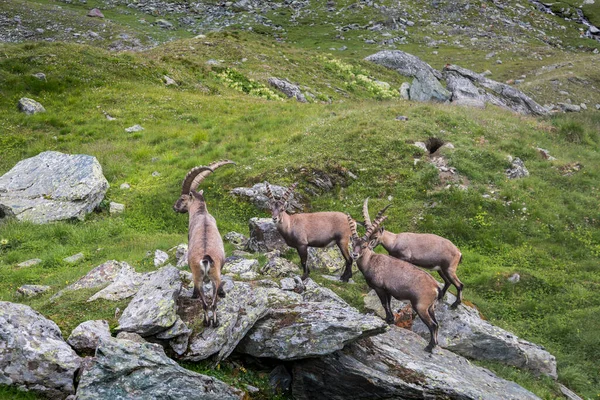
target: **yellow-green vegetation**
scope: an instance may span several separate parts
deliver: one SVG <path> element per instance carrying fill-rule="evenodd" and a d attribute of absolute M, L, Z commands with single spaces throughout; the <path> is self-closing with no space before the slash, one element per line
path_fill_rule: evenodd
<path fill-rule="evenodd" d="M 600 395 L 600 295 L 600 185 L 600 112 L 553 116 L 543 119 L 525 117 L 492 107 L 483 110 L 402 101 L 394 92 L 406 79 L 391 71 L 359 60 L 373 49 L 348 42 L 349 51 L 326 55 L 315 47 L 330 47 L 318 36 L 332 31 L 319 26 L 301 38 L 302 19 L 289 35 L 298 45 L 280 43 L 261 35 L 229 31 L 200 38 L 174 41 L 140 53 L 114 53 L 86 45 L 54 43 L 0 44 L 0 175 L 20 160 L 47 150 L 88 154 L 97 157 L 111 186 L 100 209 L 81 222 L 64 222 L 45 225 L 11 222 L 0 225 L 0 300 L 26 303 L 58 323 L 65 338 L 78 323 L 103 317 L 115 328 L 114 310 L 125 303 L 85 302 L 91 291 L 67 293 L 56 304 L 48 301 L 52 295 L 107 259 L 124 260 L 143 272 L 154 268 L 146 253 L 157 248 L 165 250 L 187 240 L 187 218 L 171 211 L 184 175 L 192 167 L 226 157 L 237 162 L 237 168 L 220 169 L 202 184 L 211 214 L 216 217 L 222 234 L 233 230 L 247 234 L 247 219 L 267 214 L 228 195 L 229 189 L 265 181 L 285 185 L 298 180 L 310 210 L 339 210 L 359 217 L 363 199 L 370 195 L 372 211 L 392 202 L 386 227 L 393 231 L 432 232 L 451 239 L 465 255 L 458 272 L 465 285 L 465 295 L 489 321 L 544 346 L 557 357 L 559 381 L 589 399 Z M 535 48 L 542 60 L 523 54 L 501 54 L 503 65 L 484 59 L 485 51 L 443 48 L 434 56 L 430 49 L 411 44 L 405 50 L 420 56 L 437 68 L 450 61 L 478 70 L 494 68 L 494 79 L 502 80 L 525 74 L 533 76 L 525 89 L 541 101 L 553 101 L 548 82 L 558 79 L 574 91 L 581 90 L 592 99 L 600 81 L 597 56 Z M 432 137 L 454 143 L 454 151 L 444 151 L 450 165 L 469 181 L 468 189 L 444 188 L 426 154 L 411 143 Z M 260 397 L 268 393 L 264 373 L 225 363 L 219 370 L 202 363 L 185 367 L 215 376 L 242 387 L 245 382 L 263 388 Z M 505 378 L 514 380 L 546 399 L 562 398 L 555 384 L 547 379 L 539 379 L 509 367 L 485 364 Z M 308 86 L 316 101 L 302 105 L 268 88 L 267 79 L 273 75 Z M 354 286 L 313 276 L 318 283 L 329 286 L 355 307 L 361 308 L 368 288 L 359 274 Z M 309 196 L 305 173 L 317 170 L 345 178 L 331 192 Z M 507 180 L 503 171 L 510 166 L 507 155 L 523 159 L 531 175 L 521 180 Z M 15 290 L 23 284 L 49 284 L 53 291 L 34 299 L 17 298 Z M 20 97 L 30 97 L 42 103 L 48 112 L 27 117 L 15 108 Z M 107 212 L 110 200 L 126 204 L 125 213 L 113 217 Z M 0 398 L 36 398 L 0 386 Z M 571 61 L 573 66 L 534 73 L 551 62 Z M 82 251 L 86 258 L 72 267 L 62 259 Z M 15 264 L 31 258 L 43 259 L 38 266 L 18 269 Z M 547 149 L 557 160 L 543 160 L 536 147 Z M 145 130 L 128 134 L 124 129 L 137 123 Z M 176 79 L 177 86 L 164 86 L 163 75 Z M 522 277 L 517 285 L 506 280 L 515 272 Z M 48 76 L 45 82 L 30 75 L 42 71 Z M 586 82 L 569 81 L 570 71 Z M 128 191 L 118 188 L 124 181 L 132 186 Z M 398 114 L 408 117 L 408 121 L 396 121 Z M 219 68 L 206 62 L 219 59 Z"/>

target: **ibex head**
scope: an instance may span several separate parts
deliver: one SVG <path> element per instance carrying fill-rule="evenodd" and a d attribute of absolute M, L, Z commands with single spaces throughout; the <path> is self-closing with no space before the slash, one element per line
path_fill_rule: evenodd
<path fill-rule="evenodd" d="M 281 219 L 281 215 L 286 211 L 288 204 L 288 200 L 290 196 L 295 189 L 298 183 L 295 183 L 290 186 L 279 200 L 276 200 L 273 195 L 269 184 L 265 181 L 266 190 L 266 194 L 269 199 L 269 208 L 272 214 L 273 222 L 277 224 Z"/>
<path fill-rule="evenodd" d="M 204 201 L 203 195 L 203 191 L 198 192 L 196 191 L 200 183 L 217 168 L 224 165 L 231 164 L 236 164 L 232 161 L 228 160 L 222 160 L 212 163 L 208 166 L 200 166 L 192 168 L 187 174 L 183 181 L 181 195 L 174 205 L 173 208 L 175 212 L 182 213 L 187 213 L 193 201 Z"/>
<path fill-rule="evenodd" d="M 364 202 L 362 211 L 363 213 L 364 224 L 366 229 L 369 229 L 372 225 L 369 214 L 368 208 L 368 204 L 369 198 L 367 197 Z M 378 239 L 382 236 L 384 230 L 383 226 L 381 226 L 373 232 L 373 236 Z M 392 204 L 388 204 L 387 206 L 380 210 L 377 214 L 375 219 L 377 220 L 381 218 L 385 212 Z"/>
<path fill-rule="evenodd" d="M 363 254 L 366 249 L 374 249 L 379 243 L 379 232 L 378 228 L 381 223 L 387 219 L 387 216 L 378 216 L 373 224 L 369 224 L 365 233 L 362 237 L 357 236 L 356 221 L 347 213 L 348 222 L 352 233 L 351 239 L 352 249 L 351 256 L 354 260 L 358 260 Z"/>

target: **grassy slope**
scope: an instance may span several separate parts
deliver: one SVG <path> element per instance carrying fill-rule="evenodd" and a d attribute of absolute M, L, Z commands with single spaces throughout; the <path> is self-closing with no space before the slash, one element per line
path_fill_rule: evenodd
<path fill-rule="evenodd" d="M 228 189 L 265 180 L 283 184 L 302 179 L 301 166 L 332 171 L 352 170 L 359 178 L 320 196 L 310 198 L 312 210 L 346 210 L 358 217 L 363 197 L 371 196 L 372 209 L 386 204 L 388 195 L 394 197 L 388 226 L 392 231 L 409 230 L 438 233 L 452 239 L 466 255 L 459 274 L 467 288 L 466 295 L 493 322 L 547 347 L 559 360 L 559 380 L 590 399 L 600 393 L 597 374 L 599 339 L 598 259 L 600 255 L 598 192 L 600 118 L 594 113 L 540 120 L 516 116 L 496 109 L 478 110 L 395 101 L 371 101 L 372 94 L 360 87 L 348 86 L 344 75 L 328 69 L 307 44 L 307 51 L 246 35 L 219 34 L 205 39 L 175 42 L 142 54 L 113 54 L 81 45 L 3 45 L 0 63 L 0 108 L 3 112 L 0 128 L 0 174 L 8 170 L 19 160 L 49 149 L 97 156 L 111 185 L 106 199 L 127 204 L 123 216 L 110 217 L 105 209 L 82 223 L 60 223 L 43 226 L 11 223 L 0 227 L 0 238 L 8 241 L 0 249 L 0 300 L 26 302 L 57 322 L 66 336 L 78 323 L 91 318 L 106 318 L 115 327 L 114 307 L 122 304 L 84 302 L 87 293 L 69 296 L 58 306 L 48 302 L 50 294 L 31 301 L 16 298 L 13 291 L 24 283 L 50 284 L 55 292 L 107 259 L 127 260 L 140 271 L 153 268 L 145 253 L 156 248 L 166 249 L 186 240 L 186 220 L 170 211 L 181 178 L 190 167 L 224 157 L 238 161 L 238 168 L 220 171 L 203 185 L 223 234 L 233 229 L 247 234 L 246 220 L 261 213 L 249 205 L 229 199 Z M 269 75 L 282 76 L 309 85 L 314 93 L 333 98 L 333 104 L 306 104 L 263 100 L 233 91 L 218 81 L 204 61 L 214 58 L 263 83 Z M 427 164 L 412 162 L 423 155 L 406 141 L 426 139 L 433 135 L 455 143 L 456 150 L 448 155 L 453 166 L 472 183 L 469 191 L 439 190 L 435 170 Z M 548 399 L 557 394 L 552 384 L 505 367 L 487 365 Z M 532 176 L 517 182 L 504 179 L 507 155 L 522 157 Z M 360 308 L 366 287 L 360 276 L 355 287 L 323 281 Z M 29 118 L 16 112 L 15 103 L 22 96 L 37 98 L 49 111 Z M 513 59 L 493 71 L 504 79 L 537 67 L 533 61 Z M 352 61 L 356 68 L 368 69 L 373 76 L 397 86 L 404 80 L 388 71 Z M 426 49 L 413 45 L 407 48 L 439 67 L 443 63 Z M 61 259 L 82 250 L 87 258 L 77 266 L 66 266 Z M 569 177 L 561 176 L 560 167 L 575 162 L 583 164 L 582 171 Z M 44 261 L 39 267 L 17 270 L 14 264 L 36 256 Z M 335 55 L 350 60 L 372 52 L 358 45 L 349 52 Z M 597 73 L 575 61 L 575 71 L 598 83 Z M 178 88 L 165 88 L 159 79 L 166 73 L 182 83 Z M 548 148 L 558 161 L 543 161 L 533 148 Z M 123 129 L 139 122 L 146 130 L 130 135 Z M 504 279 L 517 271 L 522 281 L 514 286 Z M 49 79 L 43 83 L 28 75 L 43 70 Z M 471 65 L 483 69 L 482 54 L 474 54 Z M 557 70 L 538 79 L 549 79 L 569 71 Z M 588 60 L 585 55 L 555 54 L 566 58 Z M 129 192 L 118 189 L 123 181 L 132 184 Z M 0 388 L 0 396 L 11 397 L 15 392 Z M 394 121 L 396 115 L 408 115 L 409 122 Z M 443 49 L 444 59 L 461 56 Z M 119 119 L 107 122 L 102 110 Z M 232 372 L 231 383 L 244 383 Z M 481 197 L 494 190 L 493 200 Z M 265 381 L 259 373 L 251 382 Z"/>

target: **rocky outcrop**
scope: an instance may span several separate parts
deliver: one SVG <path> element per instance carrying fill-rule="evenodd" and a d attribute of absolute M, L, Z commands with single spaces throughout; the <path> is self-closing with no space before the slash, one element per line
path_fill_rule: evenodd
<path fill-rule="evenodd" d="M 293 277 L 301 272 L 301 268 L 297 265 L 293 263 L 286 259 L 279 256 L 279 252 L 272 252 L 266 254 L 268 260 L 265 264 L 260 271 L 262 275 L 268 275 L 274 277 Z"/>
<path fill-rule="evenodd" d="M 269 210 L 269 199 L 266 194 L 266 186 L 264 182 L 256 184 L 250 188 L 242 187 L 235 188 L 230 191 L 230 195 L 234 196 L 246 201 L 253 203 L 258 209 Z M 303 207 L 299 201 L 297 193 L 293 193 L 289 196 L 287 211 L 292 212 L 295 210 L 301 210 Z M 275 198 L 280 198 L 286 192 L 288 188 L 282 186 L 269 184 Z"/>
<path fill-rule="evenodd" d="M 63 289 L 53 296 L 52 295 L 51 301 L 55 300 L 67 292 L 83 289 L 97 288 L 110 283 L 113 282 L 123 269 L 133 271 L 133 268 L 124 262 L 119 262 L 115 260 L 110 260 L 94 268 L 83 277 L 78 280 L 74 283 Z"/>
<path fill-rule="evenodd" d="M 479 89 L 475 86 L 471 80 L 456 73 L 450 72 L 446 73 L 447 90 L 451 92 L 451 101 L 453 104 L 472 107 L 481 108 L 485 108 L 485 93 L 481 93 Z"/>
<path fill-rule="evenodd" d="M 25 390 L 37 392 L 51 398 L 63 399 L 74 392 L 74 376 L 80 365 L 81 360 L 70 346 L 65 342 L 57 325 L 26 305 L 0 301 L 0 385 L 10 385 Z"/>
<path fill-rule="evenodd" d="M 415 77 L 419 71 L 425 71 L 429 72 L 439 79 L 443 78 L 442 77 L 441 73 L 422 60 L 420 58 L 405 52 L 398 50 L 384 50 L 369 56 L 364 59 L 370 61 L 396 71 L 402 75 L 410 77 Z"/>
<path fill-rule="evenodd" d="M 258 252 L 269 252 L 274 250 L 285 251 L 289 248 L 280 234 L 277 229 L 271 218 L 251 218 L 249 222 L 250 237 L 247 246 L 249 251 Z"/>
<path fill-rule="evenodd" d="M 310 271 L 317 271 L 329 274 L 341 274 L 341 272 L 345 267 L 345 260 L 342 255 L 342 254 L 337 245 L 333 244 L 324 248 L 319 248 L 309 247 L 307 261 L 307 266 Z"/>
<path fill-rule="evenodd" d="M 353 399 L 414 399 L 433 398 L 456 399 L 516 400 L 539 399 L 535 395 L 516 384 L 499 378 L 487 369 L 475 366 L 465 359 L 446 350 L 436 349 L 433 354 L 422 351 L 426 344 L 425 340 L 410 331 L 392 326 L 386 333 L 358 341 L 335 353 L 323 357 L 295 362 L 293 370 L 293 397 L 299 400 L 311 399 L 346 400 L 351 393 Z"/>
<path fill-rule="evenodd" d="M 269 84 L 286 95 L 289 98 L 295 98 L 299 102 L 306 103 L 307 101 L 305 97 L 298 86 L 293 84 L 286 80 L 274 77 L 268 79 Z"/>
<path fill-rule="evenodd" d="M 247 259 L 239 257 L 229 257 L 223 267 L 222 273 L 229 276 L 237 275 L 243 279 L 253 279 L 257 278 L 258 274 L 259 262 L 255 259 Z"/>
<path fill-rule="evenodd" d="M 111 283 L 106 287 L 96 293 L 88 299 L 88 302 L 101 299 L 116 301 L 128 298 L 134 296 L 145 283 L 150 280 L 154 273 L 153 272 L 142 274 L 143 273 L 138 273 L 130 266 L 124 262 L 119 263 L 113 260 L 111 263 L 116 263 L 120 268 L 117 274 L 111 279 Z"/>
<path fill-rule="evenodd" d="M 410 100 L 424 102 L 432 101 L 443 103 L 451 99 L 451 93 L 443 87 L 439 81 L 433 73 L 425 70 L 422 70 L 417 72 L 410 88 L 409 94 Z"/>
<path fill-rule="evenodd" d="M 77 399 L 84 400 L 126 399 L 136 398 L 141 399 L 188 399 L 217 400 L 242 399 L 242 392 L 214 378 L 188 371 L 166 356 L 160 345 L 149 343 L 138 343 L 128 340 L 110 338 L 101 341 L 96 353 L 96 357 L 91 367 L 83 372 L 77 391 Z"/>
<path fill-rule="evenodd" d="M 103 199 L 109 185 L 102 173 L 102 168 L 96 158 L 88 155 L 73 155 L 52 151 L 46 151 L 35 156 L 18 162 L 13 168 L 0 178 L 0 209 L 6 210 L 0 213 L 0 219 L 8 215 L 14 215 L 17 219 L 37 223 L 45 223 L 53 221 L 71 219 L 82 219 L 97 207 Z"/>
<path fill-rule="evenodd" d="M 67 340 L 68 344 L 79 353 L 83 353 L 94 354 L 95 351 L 101 338 L 110 338 L 111 336 L 108 322 L 105 320 L 91 320 L 82 323 L 75 328 Z"/>
<path fill-rule="evenodd" d="M 179 270 L 171 265 L 168 265 L 155 272 L 151 279 L 143 285 L 129 304 L 119 319 L 119 325 L 116 329 L 120 331 L 134 332 L 139 334 L 143 337 L 153 335 L 166 330 L 174 325 L 178 318 L 177 313 L 177 302 L 182 286 Z"/>

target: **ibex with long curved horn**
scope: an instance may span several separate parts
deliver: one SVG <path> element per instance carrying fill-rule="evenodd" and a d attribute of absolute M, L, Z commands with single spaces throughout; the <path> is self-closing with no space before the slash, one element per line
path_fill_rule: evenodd
<path fill-rule="evenodd" d="M 430 330 L 430 341 L 425 350 L 430 352 L 437 344 L 438 323 L 435 317 L 434 310 L 440 289 L 436 280 L 426 272 L 409 263 L 390 256 L 373 252 L 373 248 L 378 246 L 377 227 L 388 217 L 381 215 L 368 227 L 363 237 L 359 237 L 356 230 L 356 222 L 347 214 L 347 221 L 352 233 L 352 257 L 357 263 L 358 268 L 363 274 L 367 283 L 377 294 L 386 313 L 386 323 L 394 323 L 394 317 L 391 307 L 391 297 L 401 300 L 407 300 L 411 302 L 412 307 Z"/>
<path fill-rule="evenodd" d="M 223 160 L 212 163 L 208 166 L 202 166 L 196 167 L 189 171 L 183 182 L 181 195 L 173 207 L 174 211 L 181 213 L 189 213 L 188 252 L 188 264 L 192 272 L 194 287 L 193 298 L 201 298 L 204 314 L 204 326 L 218 326 L 219 322 L 216 314 L 217 296 L 225 298 L 225 293 L 222 287 L 221 276 L 221 268 L 225 261 L 225 255 L 223 242 L 214 217 L 208 212 L 202 190 L 196 191 L 199 184 L 216 169 L 224 165 L 236 163 L 228 160 Z M 211 282 L 213 290 L 211 299 L 207 299 L 203 289 L 203 284 Z M 209 317 L 209 310 L 212 314 L 212 318 Z"/>
<path fill-rule="evenodd" d="M 347 223 L 345 214 L 340 212 L 325 212 L 288 214 L 286 210 L 289 197 L 296 187 L 297 183 L 291 185 L 279 200 L 275 199 L 267 182 L 266 184 L 266 194 L 270 200 L 269 205 L 273 220 L 279 232 L 288 246 L 296 249 L 300 258 L 303 270 L 302 279 L 306 279 L 310 272 L 307 266 L 308 247 L 325 247 L 333 242 L 337 244 L 345 260 L 345 269 L 340 279 L 346 282 L 352 277 L 352 259 L 349 253 L 348 246 L 351 233 Z"/>
<path fill-rule="evenodd" d="M 380 227 L 375 233 L 379 242 L 388 252 L 392 256 L 423 268 L 438 271 L 445 283 L 438 299 L 442 300 L 451 283 L 457 288 L 457 298 L 451 307 L 455 309 L 462 301 L 463 284 L 456 275 L 457 268 L 462 259 L 462 255 L 459 249 L 449 240 L 434 234 L 426 234 L 405 232 L 397 234 L 392 233 Z M 368 209 L 368 197 L 363 204 L 363 215 L 366 229 L 371 225 Z M 390 205 L 378 212 L 376 219 L 382 215 Z"/>

